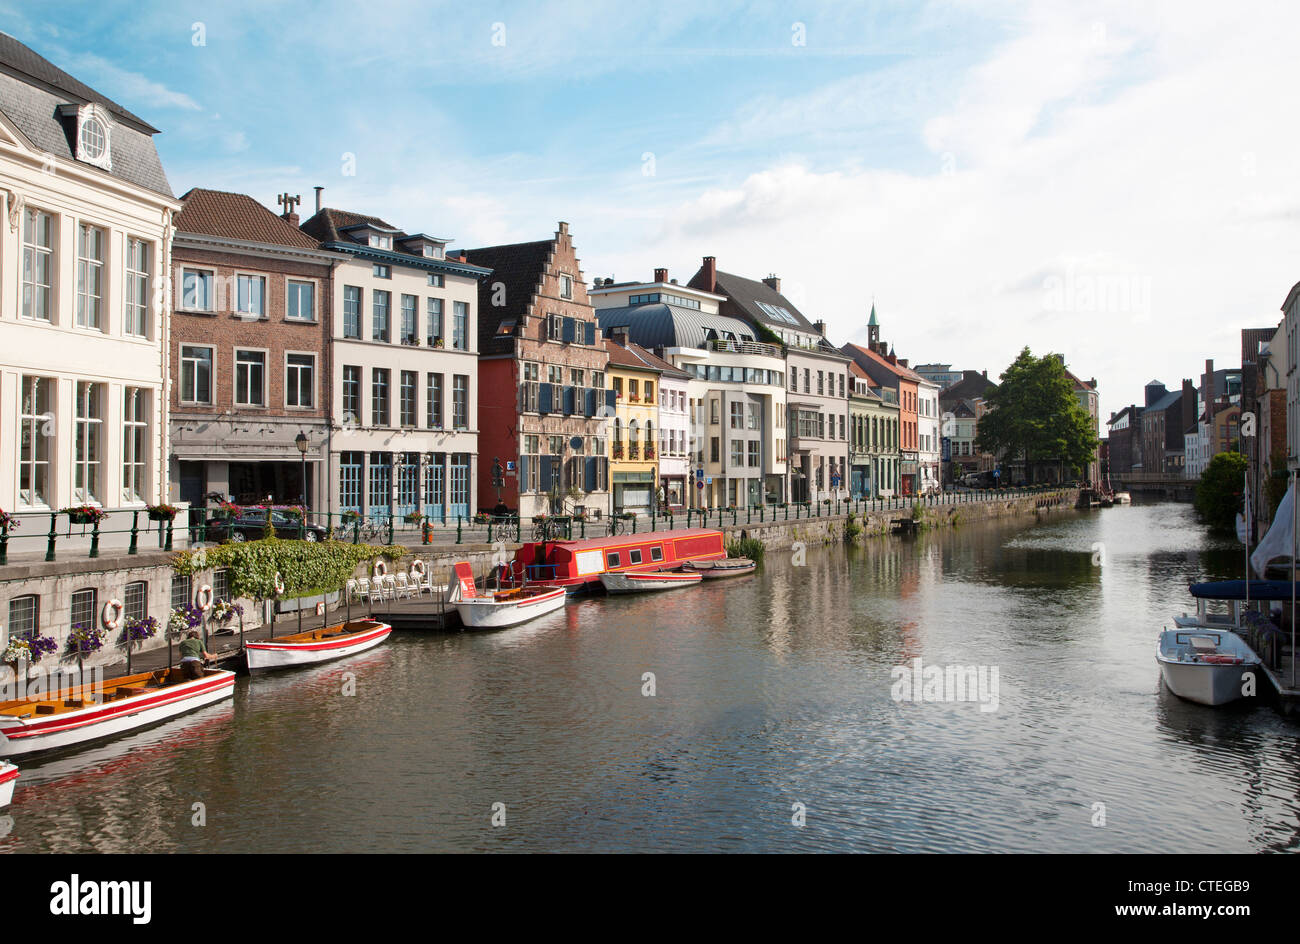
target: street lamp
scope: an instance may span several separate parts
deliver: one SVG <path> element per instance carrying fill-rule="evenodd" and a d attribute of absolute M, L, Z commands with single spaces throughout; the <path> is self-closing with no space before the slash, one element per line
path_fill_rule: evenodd
<path fill-rule="evenodd" d="M 305 516 L 307 507 L 306 488 L 306 456 L 309 446 L 309 439 L 305 433 L 301 429 L 294 441 L 300 453 L 301 459 L 302 480 L 301 483 L 301 503 L 303 507 Z"/>

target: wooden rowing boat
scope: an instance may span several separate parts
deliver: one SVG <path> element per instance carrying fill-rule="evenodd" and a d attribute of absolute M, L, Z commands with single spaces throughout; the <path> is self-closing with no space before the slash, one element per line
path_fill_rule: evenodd
<path fill-rule="evenodd" d="M 718 561 L 691 561 L 683 564 L 683 571 L 696 573 L 704 579 L 721 579 L 742 576 L 754 572 L 757 566 L 754 560 L 746 558 L 729 558 Z"/>
<path fill-rule="evenodd" d="M 671 590 L 699 584 L 703 578 L 700 573 L 661 572 L 643 572 L 645 573 L 601 574 L 600 579 L 607 593 L 613 594 Z"/>
<path fill-rule="evenodd" d="M 97 685 L 88 684 L 51 699 L 36 695 L 0 702 L 0 755 L 11 757 L 78 744 L 149 725 L 232 696 L 236 673 L 227 670 L 205 669 L 202 678 L 189 680 L 178 666 L 105 681 Z"/>
<path fill-rule="evenodd" d="M 11 803 L 16 783 L 19 777 L 18 768 L 12 764 L 0 763 L 0 809 Z"/>
<path fill-rule="evenodd" d="M 391 625 L 371 619 L 358 619 L 305 632 L 262 641 L 246 643 L 244 648 L 250 673 L 313 664 L 353 655 L 382 644 L 392 632 Z"/>

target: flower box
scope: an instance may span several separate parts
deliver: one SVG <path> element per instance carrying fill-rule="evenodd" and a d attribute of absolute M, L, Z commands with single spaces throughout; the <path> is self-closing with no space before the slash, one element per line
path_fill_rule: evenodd
<path fill-rule="evenodd" d="M 95 524 L 105 519 L 108 515 L 101 507 L 90 505 L 82 505 L 61 509 L 60 513 L 67 514 L 72 524 Z"/>
<path fill-rule="evenodd" d="M 178 513 L 178 509 L 174 506 L 164 504 L 160 505 L 146 505 L 147 516 L 150 521 L 172 521 Z"/>

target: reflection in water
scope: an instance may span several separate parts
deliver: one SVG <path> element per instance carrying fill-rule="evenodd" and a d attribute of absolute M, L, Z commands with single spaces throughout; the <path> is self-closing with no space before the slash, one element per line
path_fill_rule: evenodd
<path fill-rule="evenodd" d="M 0 851 L 330 851 L 531 850 L 1214 851 L 1289 850 L 1297 847 L 1300 778 L 1294 726 L 1262 704 L 1211 709 L 1182 702 L 1162 688 L 1154 659 L 1155 635 L 1188 602 L 1187 582 L 1241 575 L 1241 548 L 1205 539 L 1185 505 L 1136 505 L 1027 522 L 973 523 L 905 539 L 877 539 L 864 549 L 811 548 L 804 567 L 773 551 L 758 575 L 654 596 L 585 599 L 525 626 L 487 634 L 403 634 L 351 661 L 240 682 L 233 701 L 129 738 L 33 764 L 24 771 Z M 982 713 L 976 703 L 893 702 L 890 669 L 912 661 L 999 667 L 999 710 Z M 506 828 L 489 823 L 494 803 L 507 805 Z M 190 826 L 195 802 L 205 803 L 208 826 Z M 807 808 L 807 826 L 790 825 L 795 801 Z M 641 694 L 646 672 L 655 673 L 656 695 Z M 1105 804 L 1106 826 L 1091 826 L 1097 803 Z"/>

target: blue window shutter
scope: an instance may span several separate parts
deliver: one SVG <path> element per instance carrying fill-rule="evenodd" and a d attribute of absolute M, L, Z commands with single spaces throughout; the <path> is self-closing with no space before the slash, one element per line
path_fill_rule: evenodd
<path fill-rule="evenodd" d="M 538 407 L 538 413 L 547 413 L 551 412 L 552 406 L 552 385 L 548 383 L 543 383 L 539 385 Z"/>
<path fill-rule="evenodd" d="M 573 343 L 575 340 L 575 319 L 571 317 L 564 317 L 562 324 L 562 341 L 565 343 Z"/>
<path fill-rule="evenodd" d="M 584 416 L 591 417 L 595 416 L 596 410 L 596 396 L 597 392 L 595 388 L 589 388 L 584 391 L 585 395 L 585 405 Z"/>
<path fill-rule="evenodd" d="M 605 406 L 612 411 L 616 406 L 616 392 L 611 389 L 604 391 L 605 395 Z"/>
<path fill-rule="evenodd" d="M 571 386 L 564 386 L 562 396 L 562 413 L 565 415 L 572 415 L 575 411 L 576 390 Z"/>
<path fill-rule="evenodd" d="M 540 491 L 547 492 L 551 489 L 552 470 L 551 463 L 553 458 L 549 456 L 542 456 L 540 460 Z"/>
<path fill-rule="evenodd" d="M 588 492 L 594 491 L 596 483 L 596 457 L 586 457 L 584 464 L 584 489 Z"/>
<path fill-rule="evenodd" d="M 595 322 L 583 322 L 584 334 L 584 343 L 588 346 L 593 346 L 595 343 Z"/>
<path fill-rule="evenodd" d="M 528 474 L 529 460 L 527 456 L 521 456 L 518 465 L 519 489 L 521 493 L 528 491 Z"/>

